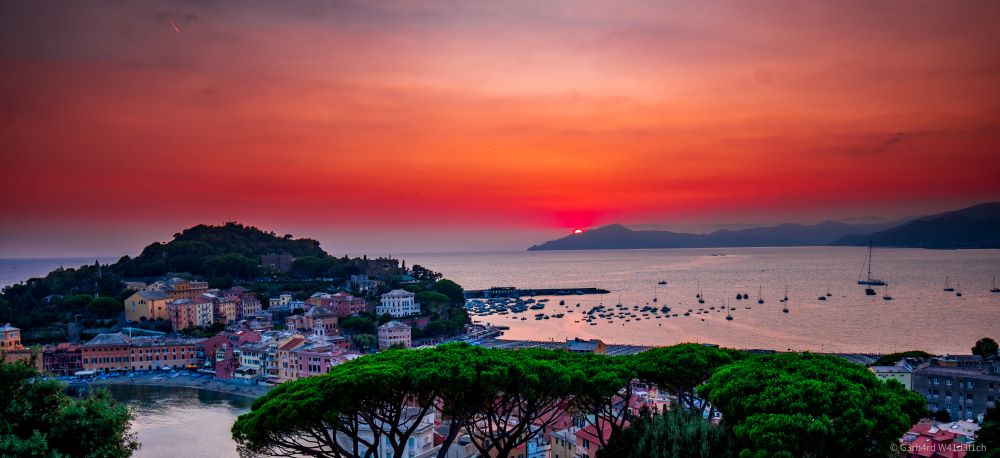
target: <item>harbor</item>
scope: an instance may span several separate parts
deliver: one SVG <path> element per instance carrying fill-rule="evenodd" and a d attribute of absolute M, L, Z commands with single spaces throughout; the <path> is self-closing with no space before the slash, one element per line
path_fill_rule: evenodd
<path fill-rule="evenodd" d="M 525 289 L 513 287 L 492 287 L 492 288 L 481 290 L 468 290 L 464 292 L 466 299 L 493 298 L 514 298 L 540 296 L 558 296 L 579 295 L 577 296 L 608 294 L 609 290 L 594 287 L 588 288 L 531 288 Z"/>

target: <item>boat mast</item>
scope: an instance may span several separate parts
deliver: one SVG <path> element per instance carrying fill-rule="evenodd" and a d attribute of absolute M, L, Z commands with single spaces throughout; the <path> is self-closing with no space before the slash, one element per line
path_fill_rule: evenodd
<path fill-rule="evenodd" d="M 868 268 L 868 279 L 870 282 L 872 278 L 871 271 L 872 249 L 872 238 L 870 237 L 869 249 Z"/>

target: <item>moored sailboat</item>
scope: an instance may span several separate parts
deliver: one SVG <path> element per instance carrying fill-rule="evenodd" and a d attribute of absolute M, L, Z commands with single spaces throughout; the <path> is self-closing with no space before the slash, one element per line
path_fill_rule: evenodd
<path fill-rule="evenodd" d="M 945 292 L 954 292 L 955 290 L 954 288 L 950 286 L 949 277 L 946 276 L 945 283 L 943 290 Z"/>
<path fill-rule="evenodd" d="M 872 259 L 872 239 L 870 238 L 867 263 L 867 278 L 859 278 L 858 283 L 859 285 L 878 286 L 884 286 L 886 283 L 882 280 L 872 277 L 872 267 L 871 263 Z M 868 290 L 872 290 L 869 287 Z"/>

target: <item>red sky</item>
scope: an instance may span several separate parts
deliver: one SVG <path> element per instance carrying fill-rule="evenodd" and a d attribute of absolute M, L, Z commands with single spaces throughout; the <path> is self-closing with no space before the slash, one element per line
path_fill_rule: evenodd
<path fill-rule="evenodd" d="M 319 239 L 333 253 L 517 249 L 585 227 L 615 222 L 693 228 L 712 225 L 805 222 L 872 215 L 888 218 L 939 211 L 1000 198 L 1000 1 L 635 2 L 575 1 L 434 2 L 398 1 L 161 1 L 0 1 L 0 257 L 126 254 L 193 224 L 233 220 Z"/>

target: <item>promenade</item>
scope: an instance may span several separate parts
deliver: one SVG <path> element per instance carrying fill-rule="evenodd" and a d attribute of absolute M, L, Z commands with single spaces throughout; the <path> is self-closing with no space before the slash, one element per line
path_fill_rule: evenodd
<path fill-rule="evenodd" d="M 176 387 L 185 387 L 205 390 L 252 398 L 259 398 L 268 392 L 271 387 L 262 385 L 244 385 L 219 380 L 201 375 L 181 372 L 166 373 L 150 372 L 145 372 L 113 377 L 99 377 L 86 383 L 91 386 L 112 385 L 130 385 Z"/>

